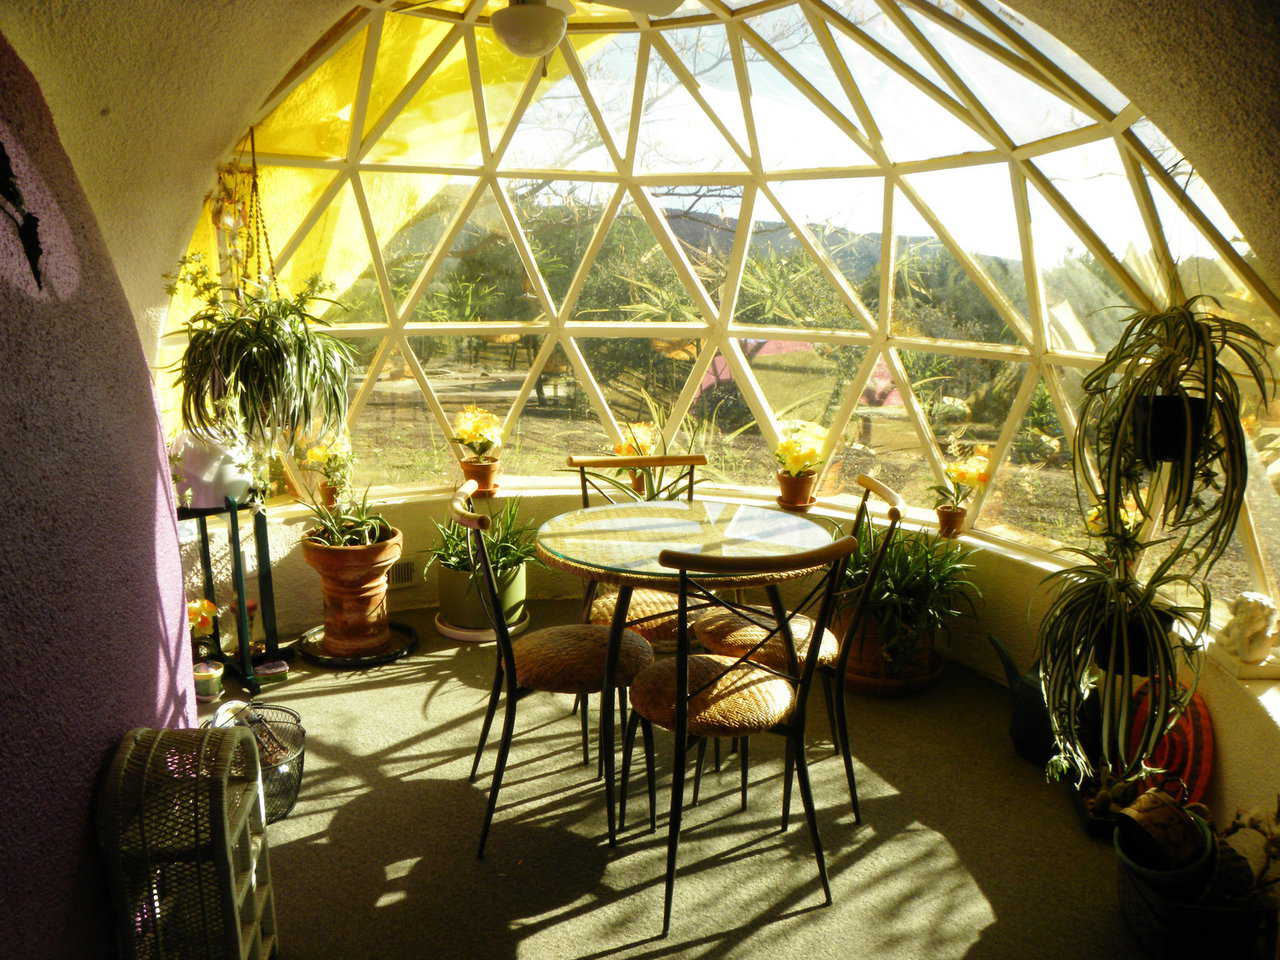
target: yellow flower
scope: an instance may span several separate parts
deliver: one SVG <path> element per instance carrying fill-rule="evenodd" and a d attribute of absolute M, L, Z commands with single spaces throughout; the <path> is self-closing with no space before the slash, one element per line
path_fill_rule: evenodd
<path fill-rule="evenodd" d="M 784 473 L 795 476 L 814 470 L 821 462 L 827 431 L 820 425 L 806 421 L 792 421 L 782 424 L 781 439 L 775 451 L 775 456 Z"/>
<path fill-rule="evenodd" d="M 468 405 L 456 415 L 454 420 L 455 440 L 469 449 L 478 456 L 482 456 L 501 444 L 502 425 L 499 419 L 492 413 L 472 405 Z"/>
<path fill-rule="evenodd" d="M 217 607 L 205 598 L 188 601 L 187 606 L 187 613 L 189 625 L 192 635 L 197 637 L 210 635 L 212 631 L 213 618 L 217 613 Z"/>
<path fill-rule="evenodd" d="M 622 429 L 623 441 L 615 445 L 613 449 L 614 454 L 620 456 L 647 456 L 653 453 L 657 444 L 657 432 L 654 424 L 649 422 L 636 422 L 624 424 Z"/>

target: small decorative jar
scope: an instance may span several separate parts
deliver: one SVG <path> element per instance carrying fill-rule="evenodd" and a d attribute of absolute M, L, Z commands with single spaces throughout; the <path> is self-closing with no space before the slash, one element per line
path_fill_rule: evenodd
<path fill-rule="evenodd" d="M 199 702 L 212 702 L 217 700 L 221 697 L 223 689 L 222 680 L 225 665 L 216 661 L 199 661 L 194 664 L 194 680 L 196 697 Z"/>

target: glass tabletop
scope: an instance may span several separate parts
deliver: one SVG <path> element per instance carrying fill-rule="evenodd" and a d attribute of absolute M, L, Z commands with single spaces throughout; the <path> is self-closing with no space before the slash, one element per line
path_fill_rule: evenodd
<path fill-rule="evenodd" d="M 656 501 L 586 508 L 559 515 L 543 524 L 537 534 L 537 544 L 549 557 L 585 567 L 634 576 L 677 579 L 679 572 L 658 563 L 658 554 L 665 549 L 708 555 L 743 557 L 772 557 L 816 548 L 831 543 L 832 535 L 828 527 L 798 514 L 759 507 L 711 501 Z"/>

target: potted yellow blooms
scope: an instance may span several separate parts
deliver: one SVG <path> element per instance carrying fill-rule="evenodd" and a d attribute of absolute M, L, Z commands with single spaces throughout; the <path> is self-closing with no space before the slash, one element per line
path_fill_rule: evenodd
<path fill-rule="evenodd" d="M 626 457 L 649 456 L 653 454 L 657 446 L 657 430 L 654 424 L 649 422 L 626 423 L 623 428 L 624 441 L 615 445 L 613 451 L 616 456 Z M 646 493 L 645 476 L 640 470 L 628 470 L 632 489 L 642 496 Z"/>
<path fill-rule="evenodd" d="M 775 456 L 780 466 L 777 477 L 781 491 L 777 501 L 784 509 L 805 510 L 815 502 L 812 492 L 816 476 L 815 468 L 820 464 L 827 434 L 825 427 L 807 421 L 795 421 L 783 425 Z"/>
<path fill-rule="evenodd" d="M 964 503 L 980 487 L 989 481 L 989 449 L 987 445 L 977 445 L 970 456 L 964 460 L 948 464 L 945 469 L 946 482 L 929 488 L 939 496 L 934 506 L 938 517 L 940 537 L 950 539 L 958 537 L 964 528 L 967 511 Z"/>
<path fill-rule="evenodd" d="M 493 413 L 469 404 L 454 419 L 454 440 L 471 452 L 471 456 L 461 459 L 460 466 L 465 480 L 476 480 L 478 487 L 474 496 L 492 497 L 498 488 L 495 479 L 498 468 L 497 451 L 501 448 L 502 436 L 502 426 L 500 421 Z"/>
<path fill-rule="evenodd" d="M 354 462 L 354 456 L 348 436 L 344 433 L 327 437 L 307 449 L 299 464 L 302 469 L 320 474 L 317 498 L 328 507 L 332 508 L 336 506 L 339 498 L 350 486 Z"/>

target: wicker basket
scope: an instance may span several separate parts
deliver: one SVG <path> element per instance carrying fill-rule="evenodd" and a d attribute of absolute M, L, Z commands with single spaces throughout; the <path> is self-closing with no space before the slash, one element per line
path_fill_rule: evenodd
<path fill-rule="evenodd" d="M 227 703 L 207 725 L 223 728 L 231 726 L 245 727 L 253 732 L 257 743 L 262 772 L 262 779 L 267 823 L 273 823 L 286 817 L 295 805 L 300 788 L 305 762 L 305 731 L 300 722 L 300 715 L 289 707 L 253 701 L 247 704 L 235 702 Z"/>

